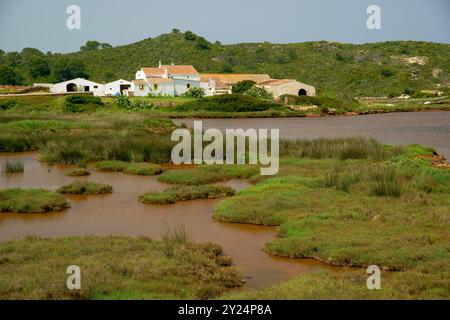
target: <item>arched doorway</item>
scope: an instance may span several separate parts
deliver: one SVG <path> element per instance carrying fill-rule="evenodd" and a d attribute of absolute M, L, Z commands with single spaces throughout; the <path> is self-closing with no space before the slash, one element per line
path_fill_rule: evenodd
<path fill-rule="evenodd" d="M 68 85 L 67 83 L 66 90 L 68 92 L 76 92 L 77 90 L 77 85 L 74 83 L 69 83 Z"/>
<path fill-rule="evenodd" d="M 306 96 L 307 95 L 307 91 L 304 89 L 300 89 L 298 93 L 299 96 Z"/>

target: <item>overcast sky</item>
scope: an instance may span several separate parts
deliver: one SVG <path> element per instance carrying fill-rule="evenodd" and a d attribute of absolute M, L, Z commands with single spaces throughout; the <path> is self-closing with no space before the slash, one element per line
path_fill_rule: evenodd
<path fill-rule="evenodd" d="M 34 47 L 44 51 L 62 52 L 77 51 L 82 44 L 88 40 L 93 40 L 118 45 L 130 43 L 169 32 L 174 28 L 192 31 L 205 37 L 212 42 L 218 40 L 224 43 L 257 42 L 264 41 L 281 43 L 323 40 L 356 43 L 374 42 L 392 40 L 417 40 L 450 43 L 450 0 L 216 0 L 38 0 L 0 0 L 0 48 L 6 51 L 19 51 L 25 47 Z M 377 4 L 381 9 L 381 30 L 369 30 L 366 26 L 367 6 Z M 81 9 L 81 30 L 70 30 L 65 26 L 68 15 L 65 11 L 69 5 L 78 5 Z"/>

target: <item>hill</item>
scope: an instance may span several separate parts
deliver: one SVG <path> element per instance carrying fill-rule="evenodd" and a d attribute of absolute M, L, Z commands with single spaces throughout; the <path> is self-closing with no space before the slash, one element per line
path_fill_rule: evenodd
<path fill-rule="evenodd" d="M 160 59 L 165 63 L 192 64 L 201 72 L 269 73 L 273 78 L 293 78 L 317 87 L 319 94 L 344 97 L 363 96 L 384 96 L 392 94 L 398 95 L 424 89 L 450 88 L 450 44 L 405 41 L 376 43 L 356 45 L 322 41 L 286 44 L 258 43 L 245 43 L 229 45 L 223 45 L 219 42 L 213 43 L 188 31 L 183 33 L 176 30 L 171 33 L 143 40 L 132 44 L 114 47 L 104 44 L 90 48 L 67 54 L 43 54 L 34 49 L 25 49 L 20 53 L 4 53 L 0 50 L 0 67 L 4 73 L 14 71 L 19 78 L 16 84 L 27 84 L 37 81 L 52 81 L 71 76 L 89 76 L 92 80 L 100 82 L 114 80 L 120 78 L 133 79 L 136 71 L 142 66 L 155 66 Z"/>

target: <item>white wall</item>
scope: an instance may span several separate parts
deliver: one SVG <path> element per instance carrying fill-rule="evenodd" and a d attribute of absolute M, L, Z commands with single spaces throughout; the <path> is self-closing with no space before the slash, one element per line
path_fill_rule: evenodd
<path fill-rule="evenodd" d="M 102 85 L 85 79 L 79 78 L 78 78 L 55 84 L 50 88 L 50 92 L 57 93 L 67 93 L 67 85 L 72 83 L 76 85 L 77 89 L 76 92 L 92 92 L 98 90 L 102 88 Z"/>

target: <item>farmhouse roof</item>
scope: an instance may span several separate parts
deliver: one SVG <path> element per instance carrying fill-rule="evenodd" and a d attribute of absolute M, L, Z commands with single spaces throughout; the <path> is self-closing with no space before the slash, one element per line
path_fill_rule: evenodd
<path fill-rule="evenodd" d="M 167 68 L 167 69 L 170 74 L 189 75 L 196 75 L 200 73 L 191 65 L 162 65 L 161 68 L 163 71 L 164 73 L 164 69 Z"/>
<path fill-rule="evenodd" d="M 242 81 L 249 80 L 254 81 L 258 84 L 262 83 L 263 82 L 271 80 L 270 76 L 267 74 L 201 74 L 201 81 L 204 82 L 208 82 L 210 78 L 211 79 L 227 84 L 235 84 Z"/>
<path fill-rule="evenodd" d="M 161 78 L 149 77 L 151 78 L 147 78 L 147 82 L 149 82 L 153 84 L 164 83 L 172 83 L 173 81 L 173 79 L 165 78 Z"/>
<path fill-rule="evenodd" d="M 260 85 L 272 87 L 275 86 L 283 85 L 288 83 L 297 82 L 297 80 L 293 79 L 273 79 L 260 83 Z"/>
<path fill-rule="evenodd" d="M 147 83 L 146 82 L 145 80 L 133 80 L 132 82 L 135 84 L 139 85 L 143 85 Z"/>
<path fill-rule="evenodd" d="M 165 70 L 160 68 L 149 68 L 146 67 L 142 68 L 142 70 L 147 77 L 150 75 L 163 75 L 165 72 Z"/>

